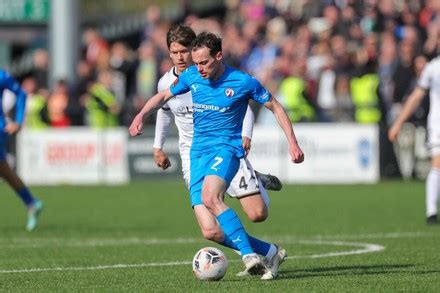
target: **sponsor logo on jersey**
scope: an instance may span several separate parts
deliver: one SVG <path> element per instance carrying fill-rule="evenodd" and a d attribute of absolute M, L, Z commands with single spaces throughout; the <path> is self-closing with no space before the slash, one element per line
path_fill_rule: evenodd
<path fill-rule="evenodd" d="M 193 107 L 194 112 L 203 112 L 208 110 L 212 111 L 221 112 L 221 113 L 225 112 L 231 108 L 229 107 L 220 107 L 215 105 L 199 104 L 195 103 L 194 102 Z"/>
<path fill-rule="evenodd" d="M 232 97 L 234 94 L 234 90 L 231 88 L 227 88 L 225 91 L 226 96 L 228 97 Z"/>

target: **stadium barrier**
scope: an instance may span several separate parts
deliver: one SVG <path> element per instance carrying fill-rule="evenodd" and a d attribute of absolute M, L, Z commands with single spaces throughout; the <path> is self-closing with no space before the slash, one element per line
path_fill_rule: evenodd
<path fill-rule="evenodd" d="M 37 131 L 31 131 L 24 129 L 19 134 L 17 138 L 17 170 L 20 176 L 29 184 L 47 185 L 54 184 L 94 184 L 98 183 L 119 184 L 129 182 L 127 155 L 127 130 L 122 128 L 100 131 L 95 131 L 88 128 L 69 128 L 68 130 L 62 129 L 52 129 Z"/>
<path fill-rule="evenodd" d="M 256 170 L 277 175 L 283 182 L 290 183 L 376 183 L 380 180 L 379 167 L 379 143 L 378 139 L 379 131 L 376 125 L 322 123 L 316 124 L 301 123 L 294 126 L 297 138 L 305 154 L 305 161 L 301 164 L 292 164 L 288 151 L 285 137 L 280 128 L 271 126 L 255 126 L 252 143 L 252 147 L 249 158 Z"/>
<path fill-rule="evenodd" d="M 154 128 L 146 128 L 142 137 L 130 138 L 125 128 L 120 128 L 98 131 L 87 128 L 71 128 L 67 130 L 51 129 L 39 131 L 31 131 L 24 129 L 17 138 L 17 171 L 27 183 L 36 185 L 59 184 L 120 184 L 139 179 L 156 178 L 181 178 L 181 167 L 178 149 L 178 138 L 175 132 L 168 138 L 164 149 L 170 157 L 172 165 L 168 171 L 159 170 L 154 163 L 152 148 L 154 132 Z M 379 156 L 378 127 L 371 125 L 322 123 L 318 124 L 295 124 L 295 131 L 306 158 L 304 164 L 292 164 L 284 135 L 279 127 L 255 125 L 251 152 L 249 157 L 255 169 L 259 171 L 276 175 L 285 183 L 375 183 L 379 181 Z"/>

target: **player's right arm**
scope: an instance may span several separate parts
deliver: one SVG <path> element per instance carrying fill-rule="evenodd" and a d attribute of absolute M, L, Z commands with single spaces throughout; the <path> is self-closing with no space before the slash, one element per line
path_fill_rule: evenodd
<path fill-rule="evenodd" d="M 285 110 L 279 102 L 272 96 L 269 101 L 264 104 L 265 107 L 272 111 L 275 116 L 287 139 L 289 147 L 289 152 L 293 162 L 296 163 L 300 163 L 304 161 L 304 154 L 299 146 L 293 129 L 292 124 Z"/>
<path fill-rule="evenodd" d="M 149 115 L 156 111 L 166 103 L 171 97 L 183 94 L 190 91 L 187 80 L 186 72 L 188 72 L 188 68 L 180 75 L 170 87 L 165 90 L 158 93 L 148 100 L 147 102 L 140 112 L 136 115 L 131 124 L 129 128 L 130 135 L 134 136 L 142 134 L 143 121 L 144 117 Z"/>
<path fill-rule="evenodd" d="M 174 117 L 173 113 L 172 113 L 170 108 L 162 108 L 158 110 L 156 119 L 155 130 L 155 134 L 153 148 L 153 153 L 155 162 L 158 167 L 164 170 L 171 166 L 168 156 L 163 150 L 163 147 Z"/>
<path fill-rule="evenodd" d="M 395 121 L 391 127 L 388 132 L 388 138 L 392 143 L 396 139 L 399 132 L 403 123 L 413 114 L 422 101 L 427 91 L 423 88 L 418 86 L 413 91 L 407 99 L 398 117 Z"/>
<path fill-rule="evenodd" d="M 131 136 L 136 136 L 142 134 L 143 123 L 143 119 L 149 115 L 156 111 L 164 105 L 173 95 L 169 88 L 165 90 L 158 93 L 148 100 L 147 102 L 141 110 L 135 117 L 132 122 L 129 128 L 129 132 Z"/>

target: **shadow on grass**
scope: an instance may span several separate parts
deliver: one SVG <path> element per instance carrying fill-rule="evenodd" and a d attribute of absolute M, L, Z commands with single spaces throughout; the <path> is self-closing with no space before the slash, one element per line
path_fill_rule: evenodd
<path fill-rule="evenodd" d="M 388 264 L 384 265 L 370 265 L 348 266 L 339 266 L 323 267 L 306 269 L 290 270 L 281 270 L 278 279 L 291 279 L 308 278 L 328 276 L 370 275 L 395 274 L 410 271 L 407 269 L 412 269 L 416 266 L 412 264 L 396 264 L 392 265 Z"/>

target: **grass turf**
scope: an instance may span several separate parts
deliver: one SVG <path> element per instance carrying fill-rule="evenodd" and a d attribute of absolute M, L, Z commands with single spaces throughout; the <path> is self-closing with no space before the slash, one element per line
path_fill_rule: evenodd
<path fill-rule="evenodd" d="M 249 233 L 279 243 L 287 249 L 291 257 L 281 266 L 280 277 L 273 281 L 261 281 L 257 278 L 236 278 L 235 273 L 243 269 L 239 257 L 227 249 L 217 246 L 225 252 L 230 262 L 225 278 L 219 282 L 199 282 L 192 274 L 190 262 L 194 254 L 200 247 L 214 245 L 202 239 L 189 204 L 185 188 L 180 182 L 166 181 L 148 181 L 122 186 L 77 186 L 33 187 L 32 191 L 44 201 L 45 207 L 39 228 L 31 233 L 25 232 L 25 212 L 21 204 L 4 182 L 0 184 L 0 291 L 177 291 L 181 292 L 194 291 L 321 291 L 326 292 L 357 291 L 386 292 L 401 291 L 438 292 L 440 288 L 440 226 L 426 226 L 424 214 L 424 184 L 420 182 L 383 182 L 377 185 L 299 185 L 285 186 L 281 192 L 271 192 L 270 218 L 264 223 L 253 224 L 246 220 L 236 200 L 226 200 L 239 214 Z M 384 247 L 383 251 L 360 253 L 372 247 Z"/>

